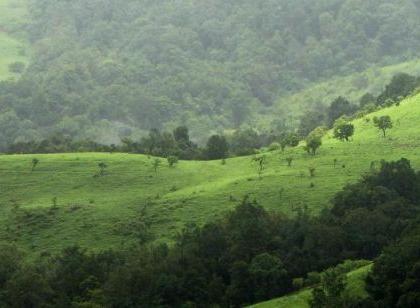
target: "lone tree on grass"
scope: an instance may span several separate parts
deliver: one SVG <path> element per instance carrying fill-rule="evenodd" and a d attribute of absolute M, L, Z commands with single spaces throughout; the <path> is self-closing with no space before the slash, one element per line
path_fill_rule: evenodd
<path fill-rule="evenodd" d="M 153 164 L 153 168 L 156 174 L 157 174 L 157 171 L 161 163 L 161 160 L 157 158 L 155 160 L 154 158 Z"/>
<path fill-rule="evenodd" d="M 317 151 L 322 144 L 322 137 L 325 135 L 326 131 L 324 127 L 319 127 L 315 129 L 307 136 L 306 141 L 306 145 L 304 148 L 307 152 L 313 155 L 315 155 Z"/>
<path fill-rule="evenodd" d="M 335 125 L 334 130 L 334 138 L 338 139 L 342 141 L 349 141 L 349 138 L 353 136 L 354 134 L 354 125 L 350 123 L 348 123 L 344 121 L 340 121 Z"/>
<path fill-rule="evenodd" d="M 306 145 L 305 148 L 307 152 L 313 154 L 311 155 L 316 155 L 316 152 L 322 144 L 322 138 L 319 136 L 309 136 L 306 141 Z"/>
<path fill-rule="evenodd" d="M 256 156 L 253 158 L 253 162 L 257 163 L 257 170 L 260 180 L 262 177 L 262 175 L 265 169 L 266 165 L 266 156 L 262 155 L 263 156 Z"/>
<path fill-rule="evenodd" d="M 34 170 L 39 163 L 39 159 L 35 158 L 33 158 L 32 161 L 32 169 L 30 170 L 34 171 Z"/>
<path fill-rule="evenodd" d="M 287 157 L 286 160 L 289 168 L 290 167 L 292 166 L 293 158 L 294 157 Z"/>
<path fill-rule="evenodd" d="M 284 151 L 287 146 L 292 147 L 296 147 L 299 143 L 300 139 L 299 138 L 296 134 L 292 133 L 285 135 L 282 137 L 280 142 L 281 150 Z"/>
<path fill-rule="evenodd" d="M 167 157 L 167 159 L 169 167 L 173 167 L 177 164 L 179 160 L 177 156 L 171 156 Z"/>
<path fill-rule="evenodd" d="M 99 170 L 99 174 L 97 175 L 101 176 L 104 176 L 107 168 L 108 167 L 107 164 L 106 164 L 102 162 L 98 164 Z"/>
<path fill-rule="evenodd" d="M 375 126 L 383 132 L 383 136 L 385 139 L 386 135 L 386 131 L 393 128 L 393 123 L 390 117 L 391 116 L 386 115 L 378 118 L 379 117 L 374 117 L 373 120 Z"/>

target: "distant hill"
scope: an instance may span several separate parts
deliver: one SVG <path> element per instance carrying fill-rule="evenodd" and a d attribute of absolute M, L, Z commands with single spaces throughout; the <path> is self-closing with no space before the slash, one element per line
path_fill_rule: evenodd
<path fill-rule="evenodd" d="M 291 216 L 298 208 L 307 206 L 311 213 L 316 214 L 324 207 L 329 205 L 330 198 L 346 184 L 354 182 L 383 159 L 394 160 L 404 157 L 410 160 L 414 168 L 420 169 L 420 134 L 418 125 L 420 118 L 420 94 L 404 100 L 399 106 L 389 107 L 354 121 L 355 135 L 351 142 L 343 142 L 333 139 L 330 132 L 325 138 L 317 156 L 308 155 L 303 149 L 303 145 L 290 150 L 266 153 L 267 165 L 260 181 L 257 172 L 257 167 L 250 157 L 226 159 L 226 164 L 219 162 L 183 161 L 171 169 L 163 158 L 156 172 L 153 167 L 155 158 L 141 155 L 117 154 L 102 154 L 6 155 L 0 156 L 0 223 L 5 227 L 0 230 L 0 239 L 17 242 L 20 246 L 31 252 L 54 251 L 76 243 L 94 250 L 115 247 L 143 240 L 145 235 L 138 230 L 148 230 L 153 236 L 154 241 L 172 241 L 177 232 L 187 223 L 204 223 L 233 208 L 247 193 L 268 209 L 283 212 Z M 394 127 L 385 139 L 373 125 L 372 118 L 379 115 L 390 115 L 394 123 Z M 99 163 L 106 163 L 104 176 L 95 176 L 100 172 Z M 286 157 L 293 157 L 292 167 L 287 167 Z M 315 177 L 309 177 L 309 167 L 315 168 Z M 40 161 L 32 171 L 32 161 L 35 157 Z"/>
<path fill-rule="evenodd" d="M 81 0 L 67 1 L 45 0 L 19 0 L 18 3 L 26 3 L 28 10 L 26 34 L 31 55 L 28 69 L 19 82 L 0 85 L 0 108 L 7 111 L 15 124 L 6 135 L 0 137 L 18 141 L 36 139 L 58 132 L 81 138 L 88 137 L 105 143 L 118 143 L 123 136 L 135 138 L 152 128 L 173 128 L 180 123 L 187 124 L 195 139 L 202 141 L 211 133 L 246 126 L 271 129 L 281 122 L 289 129 L 296 128 L 296 119 L 307 106 L 318 102 L 319 96 L 289 99 L 290 95 L 342 76 L 354 76 L 342 89 L 355 88 L 360 94 L 365 88 L 364 77 L 356 74 L 377 66 L 371 75 L 383 85 L 387 82 L 388 74 L 381 75 L 381 67 L 417 60 L 420 46 L 419 1 L 382 0 L 360 1 L 345 0 L 323 1 L 302 0 L 292 1 L 233 0 L 195 1 Z M 16 49 L 12 43 L 8 44 L 12 51 L 2 69 L 4 76 L 8 62 L 16 60 Z M 321 101 L 341 92 L 340 84 Z M 8 119 L 0 118 L 0 125 Z"/>

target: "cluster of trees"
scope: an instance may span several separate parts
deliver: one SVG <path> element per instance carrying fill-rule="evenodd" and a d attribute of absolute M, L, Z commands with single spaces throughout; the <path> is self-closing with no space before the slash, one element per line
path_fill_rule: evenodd
<path fill-rule="evenodd" d="M 336 138 L 345 139 L 352 135 L 352 128 L 349 126 L 343 126 L 347 119 L 368 113 L 382 107 L 400 103 L 402 99 L 413 93 L 416 89 L 420 87 L 420 77 L 416 77 L 403 73 L 394 76 L 390 82 L 385 88 L 382 93 L 377 96 L 367 93 L 360 98 L 358 105 L 352 103 L 344 97 L 339 97 L 332 102 L 328 107 L 324 108 L 319 106 L 315 109 L 308 112 L 302 117 L 298 131 L 300 136 L 305 137 L 318 127 L 337 128 Z"/>
<path fill-rule="evenodd" d="M 154 128 L 165 129 L 181 124 L 189 126 L 199 136 L 226 128 L 236 128 L 267 109 L 278 97 L 321 79 L 362 70 L 375 64 L 381 65 L 399 62 L 416 57 L 420 46 L 419 0 L 373 0 L 360 2 L 355 0 L 295 1 L 215 0 L 210 3 L 196 1 L 76 0 L 72 1 L 30 0 L 28 34 L 32 60 L 19 80 L 3 82 L 0 86 L 0 137 L 9 143 L 45 137 L 53 132 L 61 132 L 80 139 L 90 139 L 109 144 L 124 137 L 135 137 L 140 133 Z M 22 71 L 22 66 L 10 68 L 15 71 Z"/>
<path fill-rule="evenodd" d="M 89 140 L 85 140 L 77 141 L 68 136 L 61 134 L 56 134 L 46 139 L 40 141 L 20 142 L 14 143 L 8 146 L 6 152 L 11 153 L 55 153 L 78 152 L 111 152 L 138 153 L 168 158 L 170 157 L 185 160 L 206 160 L 221 159 L 233 156 L 249 155 L 254 154 L 261 148 L 266 147 L 266 150 L 278 150 L 297 146 L 299 142 L 299 137 L 293 133 L 274 134 L 274 132 L 266 133 L 259 133 L 252 129 L 238 130 L 231 134 L 226 136 L 222 135 L 211 135 L 203 147 L 199 146 L 190 139 L 189 131 L 187 127 L 183 126 L 179 126 L 171 132 L 166 131 L 162 132 L 156 129 L 151 130 L 148 135 L 142 138 L 137 142 L 129 138 L 123 138 L 118 146 L 114 144 L 108 145 L 102 144 Z"/>
<path fill-rule="evenodd" d="M 285 294 L 301 286 L 296 282 L 301 281 L 317 283 L 312 272 L 324 270 L 346 259 L 372 259 L 377 257 L 385 247 L 413 228 L 418 222 L 420 191 L 420 173 L 415 173 L 406 159 L 394 162 L 382 162 L 381 169 L 364 177 L 360 182 L 346 187 L 334 197 L 332 210 L 325 210 L 317 217 L 311 217 L 305 209 L 298 209 L 296 217 L 290 218 L 280 214 L 268 212 L 255 202 L 247 198 L 232 212 L 222 219 L 202 226 L 188 225 L 178 235 L 173 246 L 161 245 L 144 246 L 123 251 L 109 251 L 97 253 L 89 253 L 77 247 L 66 248 L 61 254 L 53 256 L 43 255 L 36 264 L 23 263 L 21 254 L 13 247 L 5 246 L 0 249 L 0 301 L 3 307 L 46 307 L 51 306 L 70 307 L 130 307 L 229 306 L 238 307 Z M 419 258 L 418 234 L 402 248 L 399 244 L 381 256 L 370 278 L 370 288 L 378 301 L 412 303 L 418 299 L 417 276 Z M 404 269 L 407 276 L 393 276 L 395 266 Z M 402 250 L 401 259 L 408 261 L 403 264 L 396 259 Z M 394 284 L 393 280 L 404 283 Z"/>

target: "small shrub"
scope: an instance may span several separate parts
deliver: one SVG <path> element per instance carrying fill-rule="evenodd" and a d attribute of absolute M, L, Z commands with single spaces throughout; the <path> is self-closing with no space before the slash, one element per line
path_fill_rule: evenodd
<path fill-rule="evenodd" d="M 281 149 L 281 145 L 277 142 L 274 142 L 270 144 L 268 148 L 268 151 L 276 151 Z"/>
<path fill-rule="evenodd" d="M 39 159 L 35 158 L 33 159 L 32 160 L 32 169 L 30 170 L 34 171 L 34 170 L 39 163 Z"/>
<path fill-rule="evenodd" d="M 304 284 L 305 284 L 306 287 L 313 286 L 320 283 L 321 281 L 321 275 L 317 272 L 309 272 L 307 275 L 307 277 Z"/>
<path fill-rule="evenodd" d="M 169 167 L 173 167 L 177 164 L 179 160 L 177 156 L 169 156 L 167 159 Z"/>
<path fill-rule="evenodd" d="M 293 287 L 297 290 L 302 289 L 304 285 L 304 279 L 302 278 L 296 278 L 292 280 Z"/>

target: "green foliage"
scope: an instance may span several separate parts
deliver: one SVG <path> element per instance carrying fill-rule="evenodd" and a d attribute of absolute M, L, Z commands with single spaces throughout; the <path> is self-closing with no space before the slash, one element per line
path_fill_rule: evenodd
<path fill-rule="evenodd" d="M 32 171 L 34 171 L 36 167 L 39 163 L 39 159 L 35 158 L 33 158 L 32 161 Z"/>
<path fill-rule="evenodd" d="M 420 79 L 405 73 L 401 73 L 394 76 L 391 81 L 386 87 L 385 89 L 377 99 L 377 104 L 386 105 L 387 101 L 395 102 L 400 101 L 414 91 L 414 89 L 420 86 Z"/>
<path fill-rule="evenodd" d="M 341 273 L 335 269 L 330 269 L 322 273 L 321 280 L 321 286 L 313 289 L 312 294 L 312 298 L 309 305 L 313 308 L 340 307 L 345 307 L 344 303 L 345 301 L 342 297 L 344 291 L 346 287 L 346 276 Z"/>
<path fill-rule="evenodd" d="M 407 235 L 401 240 L 387 249 L 376 261 L 370 274 L 367 279 L 367 289 L 371 295 L 376 305 L 386 307 L 418 307 L 420 303 L 419 285 L 420 281 L 420 259 L 419 255 L 420 245 L 420 237 L 418 233 L 418 222 L 416 231 Z"/>
<path fill-rule="evenodd" d="M 205 151 L 205 154 L 208 159 L 213 160 L 226 158 L 227 154 L 228 154 L 229 146 L 225 137 L 223 136 L 218 135 L 214 135 L 209 138 Z"/>
<path fill-rule="evenodd" d="M 329 131 L 322 139 L 322 150 L 315 156 L 303 154 L 304 143 L 295 148 L 286 148 L 284 153 L 266 152 L 267 167 L 263 174 L 265 180 L 256 182 L 257 172 L 256 164 L 251 162 L 252 157 L 226 158 L 226 165 L 222 166 L 220 161 L 184 161 L 175 168 L 158 168 L 159 178 L 154 177 L 153 156 L 118 153 L 92 153 L 17 155 L 0 155 L 0 165 L 3 175 L 0 179 L 1 195 L 0 219 L 4 227 L 0 231 L 0 236 L 15 242 L 20 248 L 30 251 L 31 257 L 44 251 L 56 252 L 69 245 L 78 243 L 83 247 L 88 247 L 96 251 L 116 247 L 123 241 L 128 244 L 139 242 L 136 235 L 129 226 L 143 205 L 150 203 L 149 212 L 151 227 L 152 241 L 172 242 L 177 231 L 193 217 L 200 226 L 213 217 L 219 217 L 225 211 L 231 209 L 235 204 L 228 199 L 231 194 L 236 199 L 250 193 L 268 210 L 293 215 L 302 204 L 307 204 L 312 215 L 317 215 L 346 183 L 355 183 L 360 176 L 371 171 L 370 162 L 380 162 L 384 157 L 398 159 L 404 156 L 411 161 L 413 168 L 419 168 L 420 162 L 416 145 L 419 129 L 413 124 L 419 121 L 420 110 L 419 97 L 406 99 L 399 108 L 395 106 L 369 114 L 367 118 L 379 117 L 387 114 L 401 123 L 394 128 L 392 140 L 385 142 L 377 137 L 377 129 L 363 118 L 352 121 L 356 132 L 351 143 L 341 142 L 332 138 Z M 381 244 L 384 240 L 370 229 L 369 219 L 376 219 L 375 214 L 369 214 L 365 219 L 363 211 L 353 217 L 356 226 L 352 232 L 358 236 L 369 231 L 371 241 Z M 91 176 L 98 173 L 98 162 L 105 162 L 109 167 L 108 173 L 99 181 Z M 59 209 L 50 214 L 51 200 L 56 195 L 59 199 Z M 32 158 L 38 158 L 41 162 L 34 172 L 30 172 Z M 308 169 L 311 165 L 316 166 L 316 180 L 309 178 Z M 360 243 L 368 250 L 377 251 L 376 247 L 366 242 Z M 288 168 L 285 159 L 293 156 L 293 168 Z M 279 203 L 279 188 L 284 190 Z M 175 184 L 177 189 L 175 193 L 169 191 Z M 315 188 L 310 188 L 311 181 L 316 184 Z M 360 199 L 360 203 L 371 204 L 365 200 Z M 23 211 L 13 212 L 13 208 L 19 208 Z M 381 164 L 377 163 L 374 169 L 378 170 Z M 166 158 L 161 158 L 162 164 L 166 162 Z M 333 168 L 334 158 L 337 167 Z"/>
<path fill-rule="evenodd" d="M 98 165 L 99 171 L 97 175 L 100 176 L 104 176 L 106 172 L 106 170 L 108 167 L 108 165 L 106 163 L 102 162 L 98 163 Z"/>
<path fill-rule="evenodd" d="M 305 150 L 313 155 L 316 155 L 316 151 L 321 147 L 322 143 L 322 138 L 319 134 L 315 133 L 313 134 L 311 133 L 306 139 L 306 143 Z"/>
<path fill-rule="evenodd" d="M 327 78 L 349 75 L 372 67 L 414 59 L 419 46 L 418 6 L 411 1 L 401 3 L 395 0 L 386 3 L 376 0 L 356 4 L 345 0 L 312 4 L 310 11 L 306 0 L 291 5 L 285 0 L 260 4 L 253 1 L 217 1 L 211 5 L 183 0 L 178 2 L 146 2 L 106 0 L 100 6 L 84 1 L 29 0 L 27 15 L 23 0 L 2 0 L 0 45 L 6 52 L 1 58 L 0 75 L 10 76 L 7 68 L 10 63 L 27 61 L 18 53 L 22 46 L 15 38 L 11 28 L 18 28 L 19 37 L 27 37 L 30 45 L 32 61 L 20 80 L 4 82 L 0 87 L 0 101 L 7 111 L 14 112 L 18 119 L 15 125 L 18 129 L 1 137 L 12 141 L 44 138 L 52 131 L 62 132 L 78 139 L 90 139 L 107 144 L 116 143 L 123 137 L 135 138 L 151 128 L 168 129 L 180 124 L 189 126 L 194 132 L 194 140 L 209 132 L 244 126 L 252 121 L 266 127 L 274 119 L 284 122 L 284 126 L 295 126 L 295 117 L 319 100 L 302 94 L 296 102 L 288 95 Z M 366 75 L 351 75 L 343 88 L 352 88 L 359 98 L 359 89 L 365 89 L 370 76 L 381 82 L 371 92 L 378 93 L 385 79 L 373 70 Z M 327 95 L 337 96 L 341 90 L 327 91 Z M 27 24 L 28 33 L 23 33 L 21 24 Z M 50 20 L 60 20 L 60 26 L 55 25 Z M 279 103 L 287 101 L 287 108 Z M 327 97 L 320 88 L 321 97 Z M 304 136 L 315 127 L 309 127 Z M 118 108 L 113 104 L 119 102 Z"/>
<path fill-rule="evenodd" d="M 257 172 L 260 179 L 262 178 L 262 175 L 264 171 L 266 168 L 267 161 L 267 157 L 264 155 L 259 155 L 261 156 L 256 156 L 253 158 L 253 162 L 256 163 L 257 167 Z"/>
<path fill-rule="evenodd" d="M 338 97 L 337 99 L 332 102 L 328 110 L 328 125 L 331 127 L 337 119 L 338 119 L 343 116 L 350 115 L 356 110 L 356 107 L 351 104 L 348 100 L 343 97 Z"/>
<path fill-rule="evenodd" d="M 159 158 L 155 158 L 153 161 L 152 166 L 155 173 L 157 174 L 158 168 L 159 168 L 161 164 L 161 160 Z"/>
<path fill-rule="evenodd" d="M 382 131 L 383 135 L 383 137 L 386 137 L 386 131 L 393 128 L 393 123 L 390 116 L 386 115 L 385 115 L 378 118 L 379 117 L 374 117 L 373 120 L 374 125 L 380 130 Z"/>
<path fill-rule="evenodd" d="M 344 121 L 337 121 L 334 127 L 334 138 L 341 140 L 349 141 L 349 138 L 353 136 L 354 132 L 354 125 L 350 123 L 348 123 Z"/>
<path fill-rule="evenodd" d="M 173 167 L 177 164 L 179 160 L 178 157 L 174 156 L 169 156 L 167 159 L 169 167 Z"/>
<path fill-rule="evenodd" d="M 14 62 L 9 65 L 9 71 L 12 73 L 19 74 L 23 73 L 23 72 L 25 68 L 25 64 L 21 62 Z"/>

